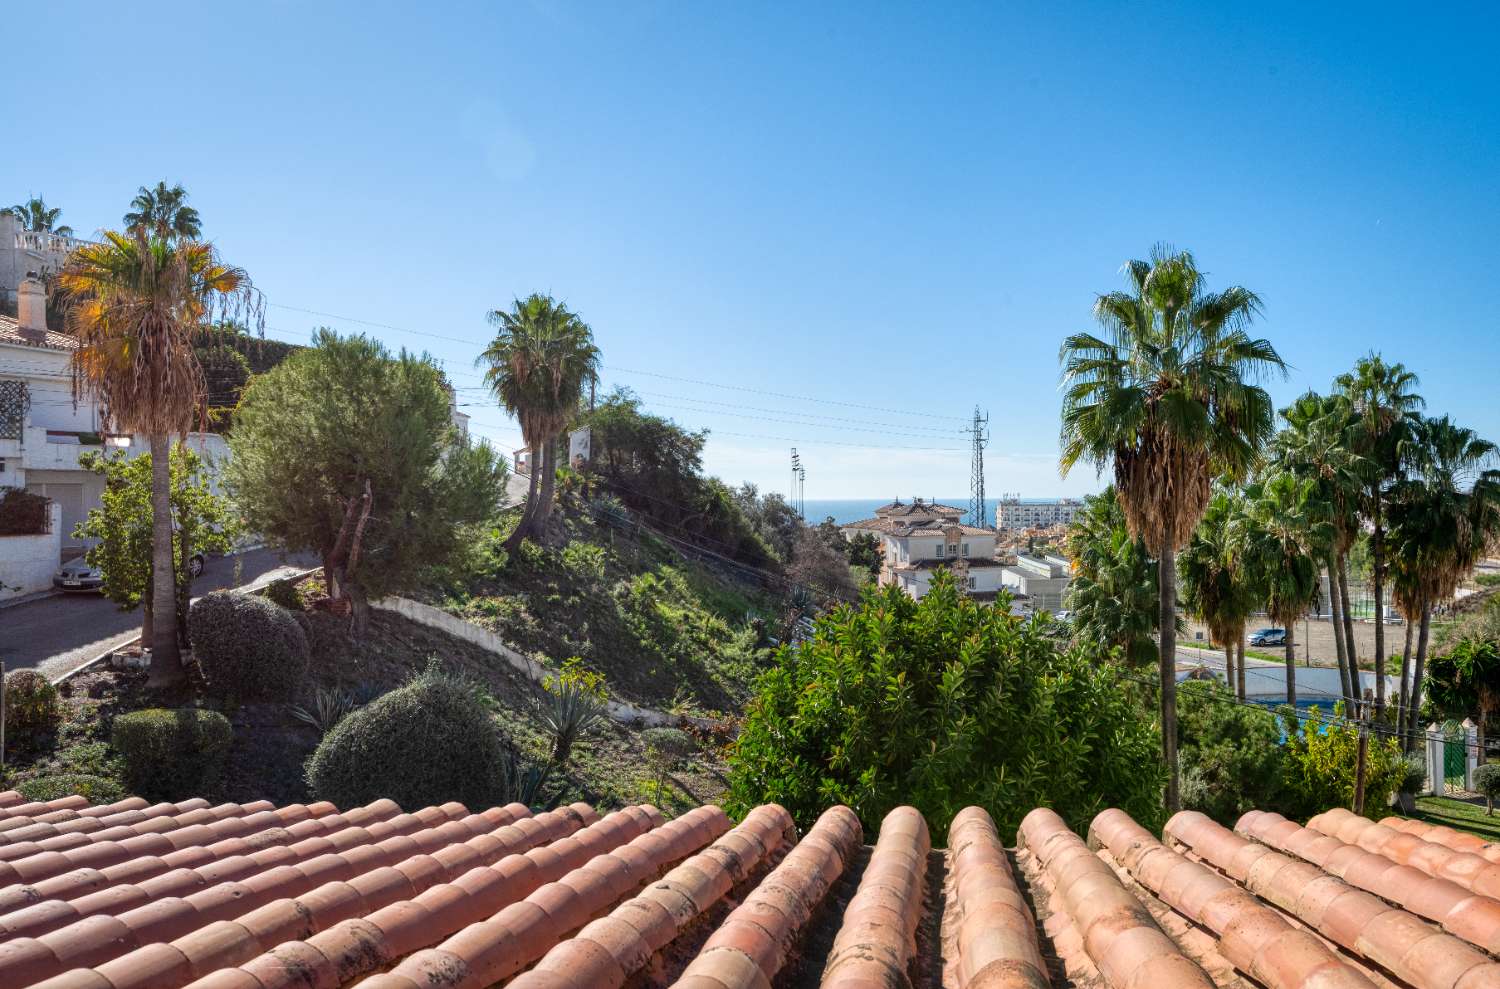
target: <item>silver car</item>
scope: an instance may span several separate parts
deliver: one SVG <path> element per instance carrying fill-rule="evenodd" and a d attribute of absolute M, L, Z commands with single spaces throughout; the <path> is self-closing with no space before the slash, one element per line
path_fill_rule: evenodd
<path fill-rule="evenodd" d="M 100 569 L 88 563 L 85 557 L 78 557 L 62 565 L 54 574 L 52 581 L 54 587 L 67 592 L 80 592 L 97 591 L 102 587 L 103 579 Z M 203 573 L 206 558 L 200 553 L 194 553 L 189 560 L 189 575 L 194 579 Z"/>

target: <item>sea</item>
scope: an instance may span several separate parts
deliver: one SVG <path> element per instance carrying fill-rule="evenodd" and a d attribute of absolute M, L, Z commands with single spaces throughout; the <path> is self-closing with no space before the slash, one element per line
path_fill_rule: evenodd
<path fill-rule="evenodd" d="M 892 502 L 893 497 L 870 499 L 808 499 L 805 503 L 805 517 L 809 523 L 818 524 L 830 516 L 836 524 L 841 525 L 873 517 L 875 509 Z M 933 497 L 918 495 L 926 501 L 933 501 L 962 509 L 967 512 L 970 501 L 969 496 L 949 497 Z M 987 525 L 993 525 L 999 498 L 986 499 L 985 519 Z M 1021 498 L 1022 503 L 1043 503 L 1060 500 L 1056 498 Z M 910 503 L 912 496 L 901 496 L 902 503 Z"/>

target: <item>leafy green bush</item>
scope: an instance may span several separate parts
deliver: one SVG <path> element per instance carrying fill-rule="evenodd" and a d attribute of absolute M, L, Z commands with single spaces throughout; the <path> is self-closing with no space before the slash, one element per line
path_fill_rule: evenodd
<path fill-rule="evenodd" d="M 225 590 L 212 592 L 193 602 L 189 616 L 189 634 L 195 658 L 211 691 L 241 700 L 263 700 L 293 697 L 306 673 L 309 660 L 309 650 L 304 630 L 290 611 L 264 598 Z"/>
<path fill-rule="evenodd" d="M 514 758 L 513 746 L 489 713 L 487 698 L 476 685 L 447 674 L 434 664 L 406 685 L 345 716 L 324 738 L 306 764 L 307 781 L 317 796 L 347 809 L 387 796 L 409 811 L 455 799 L 476 811 L 508 800 L 507 765 Z"/>
<path fill-rule="evenodd" d="M 116 779 L 122 778 L 123 769 L 122 762 L 106 742 L 83 742 L 59 750 L 56 754 L 57 760 L 68 774 L 95 776 Z"/>
<path fill-rule="evenodd" d="M 125 794 L 120 784 L 116 780 L 88 774 L 70 773 L 41 777 L 26 781 L 17 786 L 17 791 L 29 801 L 47 801 L 74 795 L 82 796 L 92 805 L 108 804 L 122 799 Z"/>
<path fill-rule="evenodd" d="M 1475 768 L 1473 779 L 1476 790 L 1486 798 L 1487 814 L 1493 816 L 1495 798 L 1500 795 L 1500 765 L 1492 764 L 1487 764 Z"/>
<path fill-rule="evenodd" d="M 839 609 L 819 622 L 812 641 L 779 651 L 777 666 L 763 677 L 731 757 L 730 805 L 736 813 L 768 800 L 782 803 L 804 827 L 832 802 L 849 804 L 872 833 L 888 810 L 906 803 L 921 809 L 934 833 L 942 834 L 957 811 L 974 803 L 987 809 L 1003 833 L 1014 833 L 1022 816 L 1038 805 L 1051 807 L 1078 829 L 1105 807 L 1119 806 L 1150 829 L 1162 822 L 1162 772 L 1157 731 L 1119 686 L 1116 671 L 1097 650 L 1059 648 L 1040 622 L 1015 619 L 1002 608 L 976 602 L 958 590 L 950 574 L 941 573 L 920 602 L 893 587 L 867 593 L 859 606 Z"/>
<path fill-rule="evenodd" d="M 1275 807 L 1280 799 L 1283 750 L 1280 744 L 1280 726 L 1272 711 L 1241 706 L 1228 689 L 1214 681 L 1191 681 L 1181 685 L 1178 697 L 1178 730 L 1180 763 L 1183 771 L 1182 798 L 1184 807 L 1204 813 L 1230 827 L 1246 810 Z"/>
<path fill-rule="evenodd" d="M 606 555 L 603 547 L 580 540 L 572 540 L 563 549 L 561 553 L 562 564 L 569 573 L 578 578 L 598 581 L 605 577 Z"/>
<path fill-rule="evenodd" d="M 13 750 L 37 753 L 44 751 L 52 744 L 61 723 L 62 715 L 58 692 L 44 676 L 33 670 L 18 670 L 7 674 L 4 681 L 7 737 Z"/>
<path fill-rule="evenodd" d="M 293 613 L 303 610 L 303 601 L 296 582 L 287 578 L 282 578 L 271 582 L 265 589 L 264 595 L 265 599 Z"/>
<path fill-rule="evenodd" d="M 1319 721 L 1318 707 L 1311 708 L 1313 719 L 1302 724 L 1292 709 L 1284 705 L 1280 711 L 1287 739 L 1284 749 L 1282 813 L 1289 817 L 1305 818 L 1334 806 L 1352 807 L 1357 767 L 1358 728 L 1351 725 Z M 1395 739 L 1371 732 L 1367 745 L 1367 766 L 1365 792 L 1365 811 L 1367 815 L 1382 816 L 1407 773 L 1407 763 Z M 1334 708 L 1334 719 L 1343 718 L 1343 703 L 1338 701 Z"/>
<path fill-rule="evenodd" d="M 232 729 L 227 719 L 218 712 L 202 709 L 147 709 L 122 715 L 114 720 L 112 743 L 124 762 L 125 779 L 131 791 L 149 799 L 180 799 L 201 794 L 215 786 L 233 738 Z"/>

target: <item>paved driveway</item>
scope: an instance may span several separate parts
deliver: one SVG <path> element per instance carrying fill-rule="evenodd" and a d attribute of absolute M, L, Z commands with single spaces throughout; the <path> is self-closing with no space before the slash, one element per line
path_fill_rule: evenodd
<path fill-rule="evenodd" d="M 36 667 L 49 677 L 57 676 L 134 637 L 140 631 L 140 609 L 122 613 L 114 603 L 97 594 L 70 594 L 50 597 L 0 609 L 0 659 L 8 670 Z M 278 554 L 264 549 L 208 560 L 203 574 L 194 583 L 195 594 L 246 584 L 263 577 L 269 578 L 318 565 L 311 557 L 293 557 L 284 562 Z"/>

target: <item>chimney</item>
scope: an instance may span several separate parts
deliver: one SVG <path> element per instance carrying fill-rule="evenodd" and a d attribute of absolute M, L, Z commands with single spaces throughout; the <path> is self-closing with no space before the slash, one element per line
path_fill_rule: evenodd
<path fill-rule="evenodd" d="M 20 281 L 18 288 L 18 319 L 20 335 L 30 343 L 44 343 L 46 338 L 46 294 L 44 285 L 35 272 L 28 272 L 26 277 Z"/>

